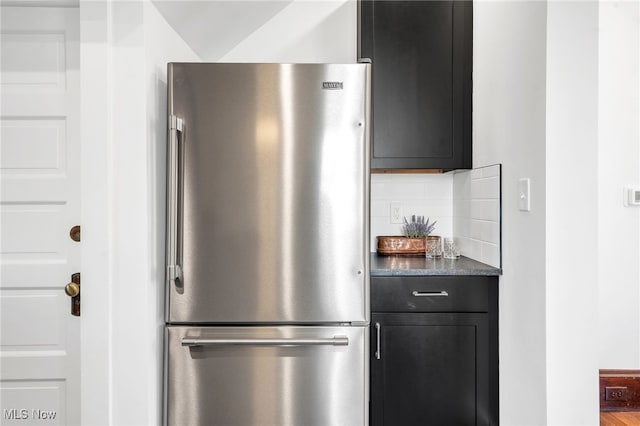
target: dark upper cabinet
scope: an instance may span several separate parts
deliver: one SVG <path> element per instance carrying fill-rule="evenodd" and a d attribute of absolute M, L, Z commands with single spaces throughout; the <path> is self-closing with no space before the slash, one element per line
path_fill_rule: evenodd
<path fill-rule="evenodd" d="M 471 1 L 374 1 L 362 0 L 359 4 L 359 17 L 360 57 L 372 59 L 372 169 L 455 169 L 472 167 L 472 23 L 473 5 Z"/>

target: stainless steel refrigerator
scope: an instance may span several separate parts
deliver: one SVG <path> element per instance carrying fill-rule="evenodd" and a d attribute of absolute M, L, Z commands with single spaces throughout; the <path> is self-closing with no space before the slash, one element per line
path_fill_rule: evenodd
<path fill-rule="evenodd" d="M 307 425 L 364 425 L 368 423 L 369 225 L 369 125 L 370 73 L 369 64 L 270 64 L 172 63 L 168 65 L 167 252 L 165 363 L 165 423 L 171 425 Z"/>

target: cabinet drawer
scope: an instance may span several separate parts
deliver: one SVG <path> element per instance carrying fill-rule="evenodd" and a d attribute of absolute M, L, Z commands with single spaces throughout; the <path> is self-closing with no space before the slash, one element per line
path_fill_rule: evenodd
<path fill-rule="evenodd" d="M 496 277 L 470 276 L 432 276 L 428 277 L 371 277 L 371 303 L 373 312 L 488 312 L 490 307 L 490 291 L 497 291 Z"/>

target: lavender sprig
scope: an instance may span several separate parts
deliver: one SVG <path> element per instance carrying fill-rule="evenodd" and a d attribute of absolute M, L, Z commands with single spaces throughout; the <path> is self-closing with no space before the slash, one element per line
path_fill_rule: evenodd
<path fill-rule="evenodd" d="M 411 215 L 411 222 L 408 222 L 406 217 L 404 217 L 403 233 L 406 237 L 413 238 L 427 237 L 435 228 L 436 221 L 430 224 L 428 217 L 425 223 L 424 216 Z"/>

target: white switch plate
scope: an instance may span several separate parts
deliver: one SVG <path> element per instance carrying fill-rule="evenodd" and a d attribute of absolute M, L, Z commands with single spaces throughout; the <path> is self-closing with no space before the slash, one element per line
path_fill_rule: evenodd
<path fill-rule="evenodd" d="M 521 178 L 518 182 L 519 211 L 524 211 L 528 211 L 527 212 L 531 210 L 530 201 L 530 178 Z"/>
<path fill-rule="evenodd" d="M 403 222 L 403 211 L 402 204 L 398 202 L 393 202 L 391 203 L 390 204 L 390 223 L 395 224 L 402 224 Z"/>
<path fill-rule="evenodd" d="M 624 198 L 623 200 L 624 206 L 640 206 L 640 188 L 624 187 Z"/>

